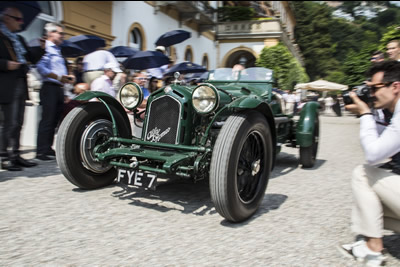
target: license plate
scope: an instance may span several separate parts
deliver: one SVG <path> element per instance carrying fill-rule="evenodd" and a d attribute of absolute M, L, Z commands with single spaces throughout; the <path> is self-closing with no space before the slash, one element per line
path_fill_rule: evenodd
<path fill-rule="evenodd" d="M 150 189 L 154 190 L 156 189 L 157 181 L 157 174 L 155 173 L 145 172 L 138 170 L 132 170 L 118 169 L 118 172 L 117 181 L 125 184 L 138 186 L 141 187 L 146 187 Z"/>

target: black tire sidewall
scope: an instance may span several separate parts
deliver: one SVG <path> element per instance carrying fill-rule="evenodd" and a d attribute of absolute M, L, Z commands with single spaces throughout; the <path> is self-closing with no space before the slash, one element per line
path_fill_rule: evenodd
<path fill-rule="evenodd" d="M 319 120 L 318 116 L 315 120 L 312 138 L 312 142 L 311 146 L 307 147 L 300 147 L 300 164 L 301 164 L 303 168 L 311 168 L 315 165 L 316 159 L 319 144 L 319 140 L 316 147 L 314 147 L 316 142 L 316 137 L 318 134 L 318 138 L 319 136 Z M 316 131 L 317 133 L 317 135 L 316 135 Z"/>
<path fill-rule="evenodd" d="M 61 170 L 66 178 L 72 183 L 82 189 L 93 189 L 106 186 L 112 183 L 116 176 L 116 169 L 112 168 L 104 173 L 95 173 L 84 167 L 80 152 L 80 144 L 83 132 L 87 126 L 92 122 L 99 119 L 105 119 L 111 121 L 110 115 L 104 104 L 97 102 L 91 102 L 76 108 L 67 115 L 60 127 L 60 140 L 57 140 L 57 153 L 57 160 Z M 114 108 L 110 106 L 116 120 L 119 124 L 120 136 L 128 137 L 129 131 L 125 128 L 129 126 L 121 126 L 125 123 L 121 114 Z"/>
<path fill-rule="evenodd" d="M 227 198 L 225 202 L 228 207 L 220 208 L 216 207 L 217 211 L 221 211 L 221 215 L 231 221 L 238 222 L 242 221 L 250 217 L 258 208 L 265 194 L 265 192 L 269 179 L 270 172 L 272 164 L 272 144 L 271 135 L 268 123 L 263 115 L 257 112 L 249 112 L 238 115 L 246 117 L 245 118 L 242 123 L 234 134 L 234 139 L 230 146 L 227 146 L 223 148 L 226 153 L 225 158 L 229 159 L 225 170 L 218 170 L 217 173 L 227 173 L 226 177 L 221 177 L 225 175 L 219 175 L 219 177 L 211 177 L 210 182 L 214 179 L 225 179 L 224 183 L 226 186 L 224 189 L 220 188 L 217 190 L 227 190 L 222 194 Z M 249 134 L 255 131 L 258 132 L 262 139 L 264 147 L 264 155 L 263 172 L 260 176 L 264 179 L 260 179 L 255 196 L 250 202 L 246 203 L 241 200 L 238 194 L 237 175 L 237 170 L 240 154 Z M 216 159 L 213 154 L 214 167 L 218 168 L 216 160 L 224 160 L 222 159 Z M 227 138 L 227 136 L 218 136 L 218 138 Z M 216 142 L 219 144 L 224 145 L 223 142 Z"/>

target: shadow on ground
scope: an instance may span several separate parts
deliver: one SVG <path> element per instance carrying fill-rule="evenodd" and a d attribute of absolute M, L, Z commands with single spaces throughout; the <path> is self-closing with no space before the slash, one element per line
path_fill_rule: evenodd
<path fill-rule="evenodd" d="M 391 235 L 388 235 L 383 237 L 384 246 L 389 254 L 398 259 L 400 259 L 400 234 L 395 234 Z"/>
<path fill-rule="evenodd" d="M 300 164 L 299 165 L 299 160 L 298 156 L 284 152 L 280 152 L 277 156 L 275 165 L 274 169 L 271 174 L 271 179 L 277 178 L 281 176 L 285 175 L 297 169 L 298 168 L 302 168 Z M 323 165 L 326 161 L 327 160 L 319 159 L 317 157 L 314 167 L 310 168 L 304 168 L 304 170 L 315 170 L 323 166 Z"/>
<path fill-rule="evenodd" d="M 248 224 L 259 217 L 264 215 L 264 214 L 268 213 L 272 210 L 275 210 L 279 208 L 285 202 L 288 197 L 286 195 L 278 194 L 266 194 L 259 208 L 253 216 L 246 220 L 242 222 L 238 223 L 232 223 L 225 219 L 221 221 L 221 225 L 228 227 L 235 228 L 241 227 L 246 225 Z"/>
<path fill-rule="evenodd" d="M 25 168 L 21 171 L 7 171 L 5 170 L 0 172 L 0 182 L 5 182 L 12 179 L 21 178 L 41 178 L 49 176 L 59 175 L 61 173 L 59 168 L 55 159 L 50 161 L 42 161 L 34 159 L 34 161 L 39 165 L 29 168 Z M 26 154 L 35 153 L 35 149 L 27 149 L 21 151 L 21 155 L 23 158 L 30 159 Z"/>
<path fill-rule="evenodd" d="M 152 209 L 162 212 L 176 210 L 186 214 L 192 214 L 198 216 L 212 215 L 217 213 L 211 200 L 208 180 L 204 180 L 194 183 L 190 181 L 177 179 L 171 179 L 160 183 L 157 187 L 157 191 L 147 190 L 119 183 L 115 184 L 120 190 L 113 192 L 112 195 L 122 200 L 130 200 L 129 204 Z M 287 196 L 279 194 L 266 194 L 257 212 L 249 219 L 241 223 L 231 223 L 224 219 L 220 224 L 230 227 L 239 227 L 245 225 L 253 220 L 274 209 L 278 209 L 287 198 Z M 82 191 L 78 189 L 76 191 Z"/>
<path fill-rule="evenodd" d="M 155 191 L 130 186 L 120 183 L 114 184 L 121 189 L 112 193 L 113 196 L 123 200 L 131 200 L 130 204 L 152 209 L 163 212 L 174 210 L 178 210 L 185 214 L 192 214 L 200 216 L 208 214 L 215 214 L 216 212 L 210 196 L 208 180 L 201 180 L 194 184 L 191 180 L 175 179 L 163 179 L 163 181 L 159 182 Z"/>

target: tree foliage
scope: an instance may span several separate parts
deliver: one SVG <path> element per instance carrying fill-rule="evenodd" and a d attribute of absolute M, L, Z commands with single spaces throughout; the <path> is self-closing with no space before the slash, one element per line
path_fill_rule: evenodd
<path fill-rule="evenodd" d="M 400 40 L 400 24 L 397 25 L 389 26 L 387 32 L 383 35 L 380 41 L 379 49 L 383 51 L 384 51 L 386 45 L 389 41 L 394 40 Z"/>
<path fill-rule="evenodd" d="M 223 7 L 219 7 L 217 11 L 218 11 L 218 20 L 223 22 L 234 21 L 243 21 L 250 20 L 254 17 L 256 13 L 253 8 L 244 6 L 225 6 Z"/>
<path fill-rule="evenodd" d="M 388 6 L 386 10 L 377 13 L 376 17 L 371 19 L 361 16 L 355 16 L 355 10 L 360 7 L 362 1 L 350 1 L 344 2 L 340 8 L 344 11 L 353 15 L 355 20 L 351 22 L 340 18 L 333 17 L 331 13 L 335 10 L 323 3 L 303 1 L 294 2 L 296 22 L 295 35 L 296 40 L 305 59 L 305 63 L 306 70 L 311 79 L 314 80 L 321 78 L 334 82 L 343 83 L 352 86 L 360 84 L 365 78 L 365 72 L 370 66 L 369 59 L 373 52 L 379 49 L 384 51 L 385 47 L 389 40 L 396 39 L 400 39 L 400 8 L 390 4 L 388 1 L 368 1 L 365 5 L 370 6 L 378 4 Z"/>
<path fill-rule="evenodd" d="M 257 66 L 272 69 L 274 72 L 274 78 L 279 88 L 287 90 L 293 90 L 295 84 L 310 81 L 305 71 L 301 66 L 298 61 L 294 58 L 286 47 L 286 46 L 281 43 L 277 45 L 272 47 L 265 47 L 262 51 L 256 63 Z"/>
<path fill-rule="evenodd" d="M 307 73 L 312 80 L 314 80 L 325 77 L 331 72 L 339 68 L 339 63 L 333 56 L 335 53 L 336 49 L 330 33 L 331 22 L 332 18 L 331 11 L 326 5 L 321 5 L 314 2 L 298 2 L 293 2 L 295 6 L 296 22 L 295 37 L 305 59 L 305 65 Z"/>

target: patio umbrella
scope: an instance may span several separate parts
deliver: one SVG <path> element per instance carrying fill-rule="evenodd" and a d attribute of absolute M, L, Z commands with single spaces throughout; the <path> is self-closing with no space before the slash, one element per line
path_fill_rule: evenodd
<path fill-rule="evenodd" d="M 81 56 L 84 54 L 84 50 L 82 48 L 68 40 L 64 40 L 62 44 L 60 46 L 62 55 L 66 57 L 76 57 Z"/>
<path fill-rule="evenodd" d="M 79 35 L 75 36 L 72 36 L 67 40 L 77 45 L 83 49 L 85 54 L 91 53 L 99 48 L 107 46 L 106 45 L 105 40 L 102 38 L 92 35 Z"/>
<path fill-rule="evenodd" d="M 170 61 L 169 58 L 160 52 L 156 51 L 139 51 L 139 52 L 122 62 L 123 66 L 127 69 L 133 69 L 140 70 L 159 67 L 163 65 L 169 64 Z"/>
<path fill-rule="evenodd" d="M 135 55 L 140 50 L 126 46 L 117 46 L 107 50 L 110 52 L 116 57 L 129 57 Z"/>
<path fill-rule="evenodd" d="M 191 33 L 187 31 L 181 30 L 174 30 L 165 33 L 159 37 L 157 41 L 155 43 L 156 46 L 161 46 L 168 47 L 175 44 L 180 43 L 187 39 L 191 37 Z"/>
<path fill-rule="evenodd" d="M 333 91 L 342 90 L 340 91 L 347 90 L 349 86 L 322 80 L 318 80 L 308 83 L 301 83 L 296 85 L 295 88 L 296 89 L 308 90 L 321 91 Z"/>
<path fill-rule="evenodd" d="M 77 57 L 83 55 L 83 49 L 77 45 L 67 40 L 64 40 L 62 44 L 60 45 L 61 49 L 61 54 L 65 57 Z M 28 46 L 35 50 L 36 49 L 40 49 L 40 39 L 38 38 L 36 38 L 28 42 Z"/>
<path fill-rule="evenodd" d="M 7 7 L 14 7 L 21 11 L 23 15 L 24 20 L 23 18 L 24 23 L 21 26 L 21 30 L 19 31 L 24 31 L 31 23 L 41 11 L 40 5 L 39 5 L 38 1 L 1 1 L 0 4 L 0 12 L 1 12 Z"/>
<path fill-rule="evenodd" d="M 164 75 L 165 76 L 172 75 L 176 72 L 185 73 L 202 73 L 208 71 L 203 66 L 190 62 L 182 62 L 171 67 Z"/>

